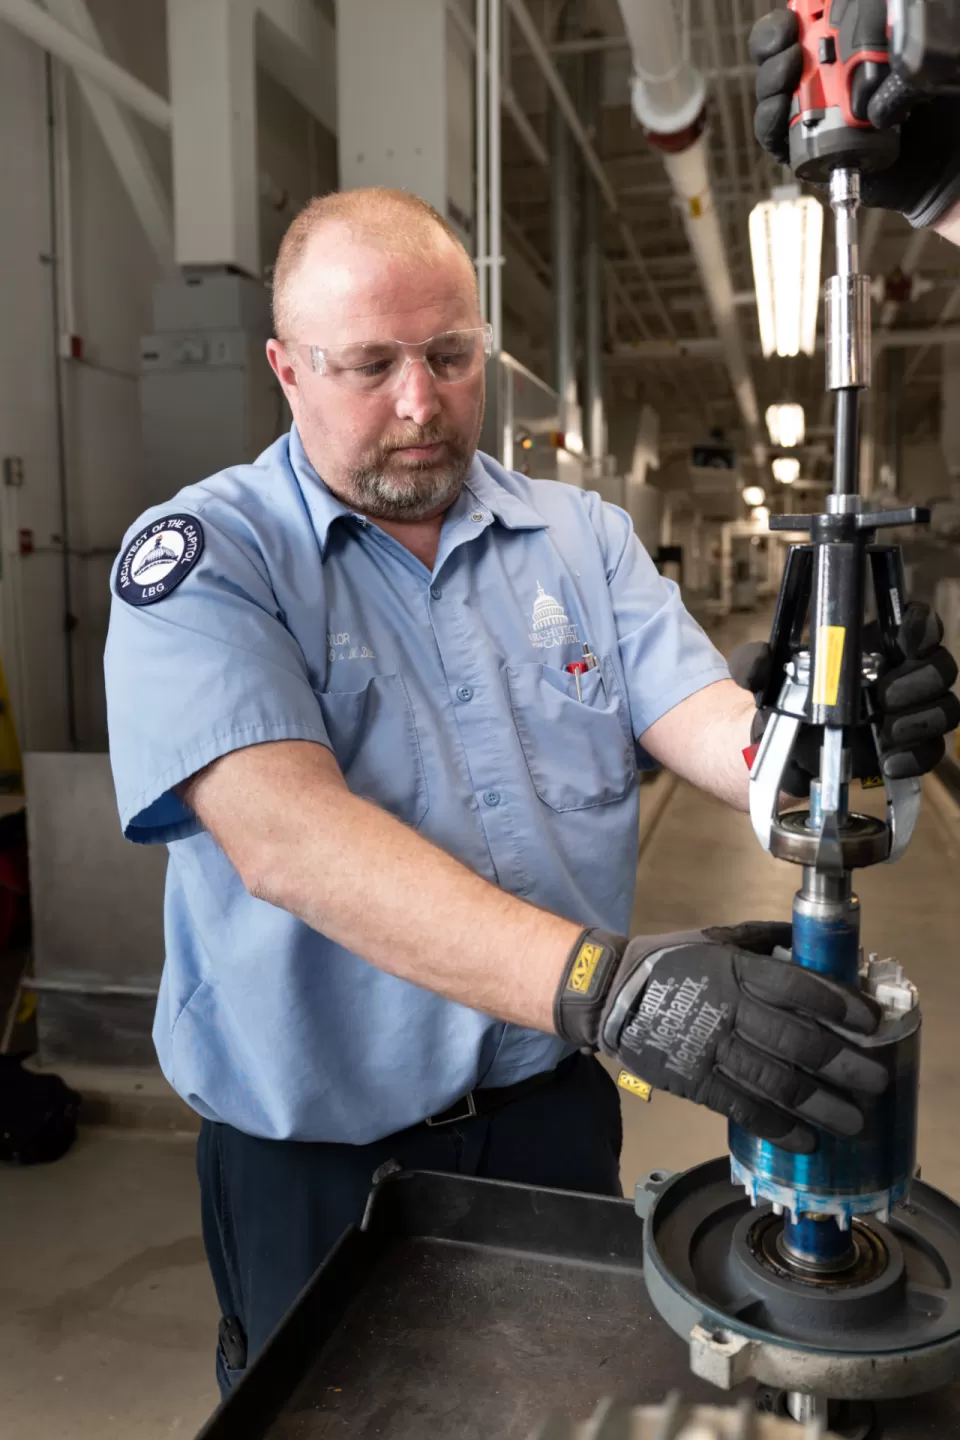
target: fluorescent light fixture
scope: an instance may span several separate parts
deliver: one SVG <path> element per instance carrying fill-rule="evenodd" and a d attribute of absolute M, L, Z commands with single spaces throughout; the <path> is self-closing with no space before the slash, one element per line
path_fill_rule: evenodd
<path fill-rule="evenodd" d="M 749 231 L 762 350 L 764 355 L 794 356 L 801 352 L 812 356 L 816 343 L 816 323 L 820 289 L 820 267 L 824 208 L 813 197 L 800 195 L 798 186 L 785 186 L 774 189 L 772 199 L 756 205 L 749 216 Z"/>
<path fill-rule="evenodd" d="M 800 471 L 800 461 L 794 457 L 781 456 L 774 459 L 772 463 L 773 476 L 778 482 L 788 485 L 792 484 L 798 479 Z"/>
<path fill-rule="evenodd" d="M 751 485 L 744 488 L 742 495 L 743 500 L 745 504 L 751 507 L 761 506 L 765 498 L 765 492 L 762 487 L 755 485 Z"/>
<path fill-rule="evenodd" d="M 793 403 L 772 404 L 766 411 L 766 421 L 771 442 L 776 447 L 790 448 L 802 443 L 805 436 L 805 419 L 803 406 Z"/>

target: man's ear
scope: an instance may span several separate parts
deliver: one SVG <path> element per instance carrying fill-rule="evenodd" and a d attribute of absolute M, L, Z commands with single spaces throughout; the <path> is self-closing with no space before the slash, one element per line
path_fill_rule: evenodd
<path fill-rule="evenodd" d="M 266 352 L 269 364 L 276 375 L 283 391 L 292 408 L 294 398 L 299 390 L 298 378 L 295 368 L 281 342 L 274 338 L 269 338 L 266 343 Z"/>

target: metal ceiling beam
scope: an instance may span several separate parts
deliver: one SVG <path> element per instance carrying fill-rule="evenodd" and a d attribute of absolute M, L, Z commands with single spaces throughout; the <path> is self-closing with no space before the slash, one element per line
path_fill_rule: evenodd
<path fill-rule="evenodd" d="M 153 124 L 169 131 L 171 124 L 170 106 L 166 99 L 149 88 L 103 53 L 102 49 L 86 41 L 31 0 L 0 0 L 0 17 L 52 55 L 87 76 L 104 90 Z"/>
<path fill-rule="evenodd" d="M 337 128 L 337 75 L 335 30 L 310 0 L 257 0 L 257 60 L 261 67 L 299 102 L 305 110 L 335 135 Z"/>
<path fill-rule="evenodd" d="M 48 17 L 104 63 L 100 65 L 73 67 L 79 91 L 122 183 L 156 261 L 163 275 L 174 273 L 174 223 L 170 199 L 142 137 L 129 115 L 131 97 L 143 112 L 143 90 L 147 95 L 146 107 L 150 121 L 170 123 L 170 104 L 113 63 L 105 54 L 103 43 L 85 0 L 48 0 Z M 113 76 L 110 89 L 104 87 L 100 77 L 107 72 Z M 127 78 L 118 84 L 114 71 L 118 71 Z M 61 52 L 56 57 L 66 64 Z"/>

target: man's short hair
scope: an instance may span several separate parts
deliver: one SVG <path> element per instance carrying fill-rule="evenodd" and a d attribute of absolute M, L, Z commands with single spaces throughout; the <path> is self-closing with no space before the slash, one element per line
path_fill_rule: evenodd
<path fill-rule="evenodd" d="M 461 252 L 472 270 L 472 261 L 457 233 L 440 213 L 426 201 L 407 191 L 385 187 L 370 187 L 330 193 L 310 200 L 292 221 L 281 242 L 273 271 L 272 296 L 274 334 L 280 339 L 291 339 L 296 319 L 296 306 L 292 297 L 297 276 L 311 237 L 326 223 L 342 223 L 355 233 L 358 241 L 381 245 L 394 251 L 421 253 L 425 245 L 449 242 Z"/>

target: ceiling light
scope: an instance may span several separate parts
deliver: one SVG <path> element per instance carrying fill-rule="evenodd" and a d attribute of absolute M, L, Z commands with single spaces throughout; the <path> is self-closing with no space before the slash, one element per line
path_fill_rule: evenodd
<path fill-rule="evenodd" d="M 751 518 L 756 521 L 765 523 L 769 521 L 770 515 L 770 511 L 768 507 L 762 505 L 753 508 L 751 514 Z"/>
<path fill-rule="evenodd" d="M 746 505 L 753 507 L 762 505 L 765 498 L 765 491 L 758 485 L 751 485 L 744 488 L 742 495 L 743 500 Z"/>
<path fill-rule="evenodd" d="M 794 457 L 781 456 L 774 459 L 772 463 L 772 467 L 774 478 L 781 483 L 788 485 L 793 483 L 798 479 L 800 471 L 800 461 Z"/>
<path fill-rule="evenodd" d="M 765 358 L 777 353 L 782 356 L 814 353 L 816 341 L 816 324 L 820 287 L 820 266 L 823 220 L 823 207 L 813 197 L 801 196 L 796 185 L 775 188 L 772 200 L 760 202 L 749 216 L 749 231 L 762 350 Z"/>
<path fill-rule="evenodd" d="M 805 420 L 803 406 L 793 403 L 772 404 L 766 411 L 766 421 L 772 445 L 789 449 L 803 442 L 805 434 Z"/>

